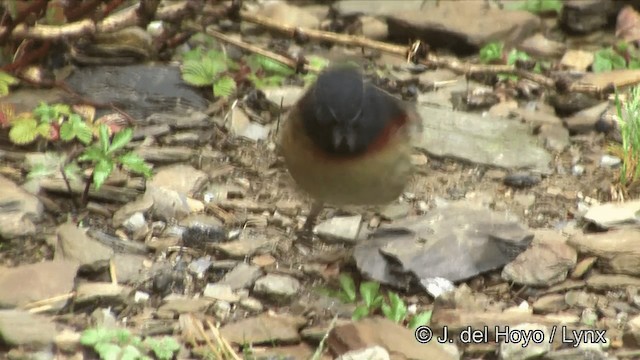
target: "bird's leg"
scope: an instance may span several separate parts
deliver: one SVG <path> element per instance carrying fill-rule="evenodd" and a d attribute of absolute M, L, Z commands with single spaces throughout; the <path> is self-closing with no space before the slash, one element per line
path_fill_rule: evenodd
<path fill-rule="evenodd" d="M 317 201 L 313 201 L 311 208 L 302 229 L 299 234 L 301 240 L 306 241 L 311 241 L 313 237 L 313 230 L 316 221 L 318 217 L 324 206 L 323 202 Z"/>
<path fill-rule="evenodd" d="M 312 231 L 316 221 L 318 217 L 324 206 L 324 204 L 323 203 L 318 201 L 314 201 L 312 205 L 304 225 L 303 228 L 306 231 L 310 232 Z"/>

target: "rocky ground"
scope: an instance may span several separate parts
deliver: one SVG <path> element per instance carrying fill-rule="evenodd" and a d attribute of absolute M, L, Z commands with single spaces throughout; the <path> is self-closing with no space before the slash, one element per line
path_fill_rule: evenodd
<path fill-rule="evenodd" d="M 364 48 L 310 42 L 300 46 L 255 24 L 216 19 L 214 27 L 265 49 L 299 50 L 331 60 L 351 59 L 370 70 L 372 81 L 415 104 L 425 127 L 415 144 L 416 177 L 399 200 L 379 208 L 328 208 L 323 211 L 311 245 L 294 241 L 311 204 L 287 174 L 275 144 L 280 119 L 304 91 L 299 80 L 260 90 L 241 88 L 235 101 L 213 98 L 181 81 L 179 68 L 170 64 L 112 66 L 73 51 L 75 68 L 65 81 L 74 92 L 99 103 L 116 103 L 136 121 L 131 149 L 155 166 L 149 180 L 116 170 L 100 190 L 92 190 L 86 208 L 77 205 L 84 184 L 73 182 L 71 198 L 60 174 L 30 179 L 26 176 L 35 164 L 54 161 L 41 148 L 14 146 L 0 129 L 0 352 L 12 359 L 97 359 L 91 347 L 79 343 L 87 329 L 125 328 L 142 337 L 159 338 L 168 334 L 180 343 L 174 358 L 310 359 L 314 358 L 371 359 L 640 359 L 640 263 L 637 189 L 619 186 L 620 159 L 608 151 L 620 136 L 612 122 L 616 111 L 613 99 L 584 92 L 561 93 L 529 80 L 495 82 L 495 74 L 471 77 L 446 67 L 434 68 L 408 64 L 404 58 Z M 629 27 L 620 32 L 620 11 L 627 2 L 565 0 L 560 13 L 551 11 L 540 14 L 506 8 L 498 1 L 343 1 L 330 2 L 245 2 L 245 11 L 304 28 L 361 34 L 371 39 L 406 44 L 417 37 L 428 43 L 434 53 L 457 57 L 461 62 L 478 63 L 478 49 L 492 41 L 501 41 L 553 64 L 553 71 L 599 87 L 613 82 L 621 88 L 639 82 L 640 70 L 592 72 L 595 52 L 620 40 L 637 41 Z M 378 310 L 359 321 L 350 320 L 357 304 L 338 300 L 339 274 L 347 274 L 358 284 L 369 279 L 400 295 L 410 315 L 432 311 L 428 325 L 436 337 L 447 333 L 451 341 L 422 343 L 408 322 L 397 323 Z M 0 101 L 22 111 L 32 110 L 41 100 L 50 103 L 71 101 L 65 90 L 20 87 Z M 230 57 L 243 55 L 238 49 L 225 44 Z"/>

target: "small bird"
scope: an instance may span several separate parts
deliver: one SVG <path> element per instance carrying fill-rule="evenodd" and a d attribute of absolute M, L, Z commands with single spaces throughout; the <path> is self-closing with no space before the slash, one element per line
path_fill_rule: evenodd
<path fill-rule="evenodd" d="M 289 172 L 299 187 L 315 200 L 303 229 L 310 233 L 317 217 L 326 203 L 337 206 L 352 205 L 380 205 L 397 199 L 405 188 L 412 174 L 411 152 L 413 136 L 421 130 L 421 121 L 415 110 L 405 103 L 367 81 L 359 69 L 348 65 L 330 67 L 320 73 L 316 81 L 291 109 L 280 134 L 279 145 Z"/>

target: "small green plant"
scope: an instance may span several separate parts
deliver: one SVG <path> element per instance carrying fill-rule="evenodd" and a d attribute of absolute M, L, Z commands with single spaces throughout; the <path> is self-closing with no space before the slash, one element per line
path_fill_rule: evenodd
<path fill-rule="evenodd" d="M 593 72 L 604 72 L 619 69 L 623 69 L 627 68 L 627 64 L 625 58 L 621 55 L 614 49 L 611 47 L 597 51 L 594 55 L 594 60 L 592 64 L 592 68 Z"/>
<path fill-rule="evenodd" d="M 99 327 L 85 330 L 82 334 L 80 341 L 82 345 L 90 347 L 104 360 L 151 360 L 150 353 L 153 353 L 156 359 L 163 360 L 169 360 L 173 358 L 175 353 L 180 349 L 180 345 L 173 337 L 164 337 L 159 339 L 153 338 L 148 338 L 142 341 L 141 337 L 132 334 L 126 329 L 112 329 Z"/>
<path fill-rule="evenodd" d="M 76 139 L 85 145 L 89 144 L 93 138 L 92 128 L 88 124 L 80 115 L 76 113 L 66 104 L 49 104 L 42 102 L 32 111 L 4 117 L 4 124 L 10 126 L 9 139 L 14 143 L 20 145 L 25 145 L 31 143 L 40 137 L 50 141 L 54 141 L 60 139 L 66 142 Z"/>
<path fill-rule="evenodd" d="M 361 301 L 352 314 L 352 320 L 358 320 L 376 313 L 381 310 L 385 317 L 397 323 L 403 323 L 407 320 L 408 310 L 404 302 L 397 293 L 391 291 L 387 292 L 387 301 L 382 295 L 380 291 L 380 284 L 372 281 L 365 281 L 360 284 L 359 293 Z M 334 295 L 345 303 L 358 303 L 358 292 L 354 281 L 349 275 L 345 274 L 339 275 L 340 290 Z M 412 328 L 429 323 L 431 316 L 431 311 L 426 311 L 412 316 L 407 324 L 408 327 Z"/>
<path fill-rule="evenodd" d="M 615 101 L 617 112 L 617 121 L 621 136 L 622 143 L 613 145 L 609 148 L 612 153 L 622 159 L 619 181 L 624 190 L 631 184 L 636 182 L 640 175 L 640 86 L 636 86 L 631 89 L 627 100 L 623 105 L 616 91 Z"/>
<path fill-rule="evenodd" d="M 503 60 L 504 44 L 501 42 L 491 42 L 482 47 L 479 52 L 479 57 L 481 62 L 486 64 L 498 62 L 502 62 Z"/>
<path fill-rule="evenodd" d="M 0 97 L 5 96 L 9 94 L 10 86 L 15 85 L 19 82 L 19 80 L 6 72 L 0 71 Z"/>
<path fill-rule="evenodd" d="M 26 178 L 30 180 L 53 177 L 62 171 L 65 177 L 70 180 L 80 179 L 81 170 L 77 163 L 68 159 L 66 154 L 62 154 L 57 152 L 45 152 L 40 160 L 33 164 Z"/>
<path fill-rule="evenodd" d="M 205 52 L 200 48 L 196 48 L 183 54 L 182 75 L 183 80 L 189 84 L 196 86 L 212 86 L 213 95 L 225 98 L 230 96 L 236 91 L 236 82 L 227 72 L 231 69 L 237 69 L 237 65 L 223 52 L 212 50 Z"/>
<path fill-rule="evenodd" d="M 152 172 L 151 166 L 144 161 L 141 157 L 132 152 L 127 152 L 123 153 L 124 148 L 128 145 L 133 136 L 133 130 L 130 128 L 126 128 L 116 133 L 111 141 L 109 134 L 109 129 L 107 125 L 101 124 L 99 131 L 99 141 L 86 148 L 82 154 L 78 157 L 78 161 L 92 163 L 93 169 L 90 178 L 85 189 L 85 200 L 90 185 L 92 182 L 96 189 L 100 188 L 116 166 L 122 166 L 126 169 L 132 172 L 144 175 L 146 177 L 150 177 Z"/>
<path fill-rule="evenodd" d="M 506 3 L 507 8 L 511 10 L 522 10 L 531 12 L 536 14 L 554 11 L 559 14 L 561 12 L 563 4 L 562 0 L 523 0 L 521 1 L 511 1 Z"/>
<path fill-rule="evenodd" d="M 482 63 L 489 64 L 500 64 L 515 65 L 517 61 L 528 61 L 532 59 L 527 53 L 516 49 L 512 49 L 507 53 L 505 55 L 505 48 L 503 42 L 491 42 L 481 48 L 479 54 L 479 58 Z M 517 80 L 517 76 L 506 74 L 498 74 L 498 80 Z M 535 63 L 534 72 L 541 72 L 541 67 L 539 63 Z"/>

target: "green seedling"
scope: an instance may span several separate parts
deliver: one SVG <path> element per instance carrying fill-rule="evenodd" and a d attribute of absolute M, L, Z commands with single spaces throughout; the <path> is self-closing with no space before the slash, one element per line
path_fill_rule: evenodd
<path fill-rule="evenodd" d="M 99 327 L 85 330 L 81 336 L 80 343 L 84 346 L 92 348 L 102 360 L 151 360 L 150 353 L 153 353 L 156 359 L 163 360 L 170 360 L 180 348 L 179 344 L 173 337 L 165 337 L 158 339 L 152 338 L 148 338 L 143 341 L 140 337 L 132 334 L 126 329 L 112 329 Z"/>
<path fill-rule="evenodd" d="M 141 174 L 148 178 L 152 174 L 151 166 L 147 163 L 138 155 L 132 152 L 124 152 L 124 148 L 128 145 L 133 136 L 133 130 L 130 128 L 126 128 L 116 133 L 111 141 L 109 134 L 109 130 L 106 124 L 102 124 L 99 129 L 99 142 L 92 145 L 85 149 L 83 153 L 78 157 L 78 161 L 91 163 L 93 169 L 89 180 L 87 184 L 83 198 L 85 204 L 87 199 L 89 188 L 92 182 L 96 189 L 100 189 L 113 170 L 117 166 L 121 166 L 134 173 Z"/>

